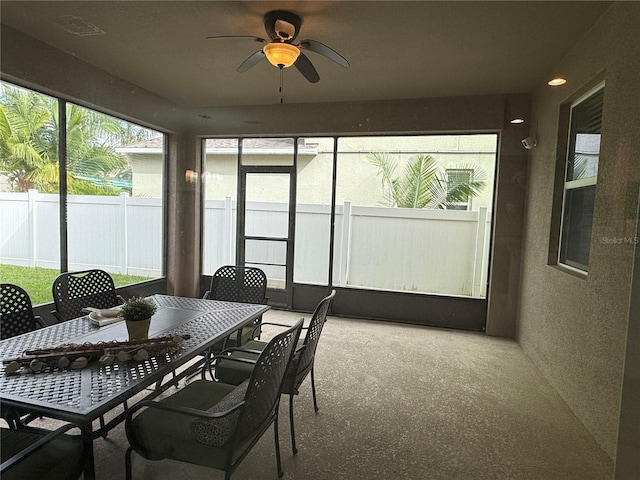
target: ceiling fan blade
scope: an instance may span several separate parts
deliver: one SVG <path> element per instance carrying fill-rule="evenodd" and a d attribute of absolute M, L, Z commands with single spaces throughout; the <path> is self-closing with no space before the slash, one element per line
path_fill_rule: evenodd
<path fill-rule="evenodd" d="M 350 65 L 346 58 L 345 58 L 334 50 L 320 42 L 311 39 L 307 39 L 300 42 L 299 47 L 301 49 L 305 49 L 317 53 L 326 57 L 340 65 L 345 68 L 349 68 Z"/>
<path fill-rule="evenodd" d="M 257 42 L 266 44 L 267 42 L 266 40 L 260 37 L 255 36 L 251 35 L 212 35 L 214 36 L 209 36 L 205 38 L 208 39 L 216 39 L 237 38 L 244 38 L 251 39 Z"/>
<path fill-rule="evenodd" d="M 258 51 L 251 55 L 246 59 L 243 62 L 236 70 L 241 73 L 246 71 L 258 63 L 262 60 L 266 58 L 266 57 L 262 50 L 258 50 Z"/>
<path fill-rule="evenodd" d="M 301 52 L 294 65 L 305 78 L 311 83 L 317 83 L 320 78 L 315 68 L 307 57 Z"/>

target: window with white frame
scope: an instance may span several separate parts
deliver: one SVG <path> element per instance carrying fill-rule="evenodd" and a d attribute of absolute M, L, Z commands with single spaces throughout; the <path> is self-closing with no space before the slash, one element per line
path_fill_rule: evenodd
<path fill-rule="evenodd" d="M 460 187 L 469 184 L 473 181 L 473 170 L 469 169 L 446 169 L 447 193 L 448 198 L 453 196 L 455 200 L 448 203 L 446 208 L 449 210 L 470 210 L 470 205 L 471 195 L 465 190 Z"/>
<path fill-rule="evenodd" d="M 584 272 L 588 272 L 595 197 L 599 158 L 604 91 L 604 84 L 601 84 L 571 105 L 570 122 L 564 185 L 562 217 L 558 260 L 560 264 L 575 268 Z"/>

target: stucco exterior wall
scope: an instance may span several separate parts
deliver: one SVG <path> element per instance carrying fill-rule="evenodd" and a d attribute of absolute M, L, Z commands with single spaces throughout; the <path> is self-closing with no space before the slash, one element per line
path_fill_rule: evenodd
<path fill-rule="evenodd" d="M 553 88 L 543 84 L 534 94 L 533 113 L 538 145 L 529 155 L 528 183 L 517 339 L 522 347 L 606 452 L 615 459 L 621 387 L 623 374 L 634 243 L 636 236 L 638 189 L 640 177 L 640 158 L 637 152 L 640 127 L 640 38 L 637 34 L 640 23 L 640 4 L 633 2 L 616 2 L 549 77 L 559 74 L 569 80 L 565 86 Z M 588 276 L 576 276 L 548 263 L 554 178 L 557 156 L 564 159 L 564 152 L 557 151 L 560 106 L 577 98 L 587 87 L 600 79 L 606 81 L 602 127 L 602 137 Z"/>

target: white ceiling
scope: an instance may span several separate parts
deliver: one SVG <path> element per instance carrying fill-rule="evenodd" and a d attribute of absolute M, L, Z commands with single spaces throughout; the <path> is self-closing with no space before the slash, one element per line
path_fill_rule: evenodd
<path fill-rule="evenodd" d="M 317 84 L 308 83 L 295 68 L 284 69 L 284 97 L 286 103 L 327 102 L 529 92 L 556 72 L 552 69 L 581 38 L 605 11 L 611 2 L 500 1 L 337 1 L 286 2 L 220 1 L 58 1 L 40 2 L 3 0 L 0 4 L 0 18 L 3 23 L 52 45 L 108 72 L 184 107 L 204 107 L 271 104 L 280 102 L 278 69 L 263 61 L 245 73 L 236 73 L 236 67 L 262 45 L 247 39 L 206 40 L 209 35 L 242 34 L 266 37 L 261 16 L 272 9 L 286 9 L 301 15 L 303 22 L 298 40 L 310 38 L 328 45 L 346 57 L 352 66 L 346 69 L 313 52 L 306 53 L 321 77 Z M 67 15 L 80 18 L 107 33 L 102 35 L 81 36 L 67 32 L 56 23 Z"/>

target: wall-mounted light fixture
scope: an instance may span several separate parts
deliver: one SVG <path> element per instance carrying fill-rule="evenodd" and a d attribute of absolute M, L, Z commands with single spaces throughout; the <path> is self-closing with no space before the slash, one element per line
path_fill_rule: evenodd
<path fill-rule="evenodd" d="M 198 181 L 198 177 L 199 177 L 198 173 L 192 170 L 186 170 L 185 173 L 185 182 L 190 184 L 194 184 Z"/>

